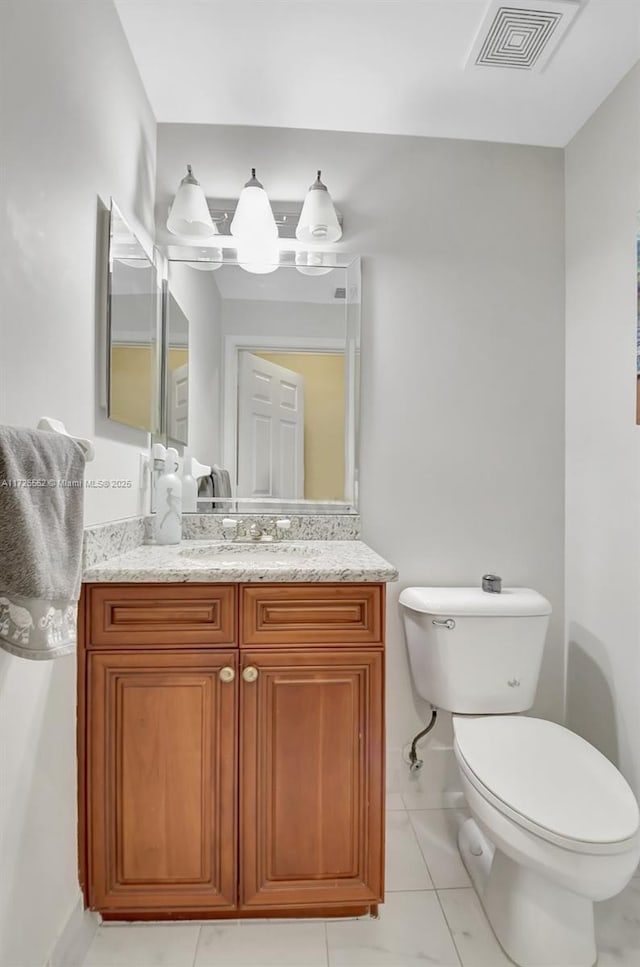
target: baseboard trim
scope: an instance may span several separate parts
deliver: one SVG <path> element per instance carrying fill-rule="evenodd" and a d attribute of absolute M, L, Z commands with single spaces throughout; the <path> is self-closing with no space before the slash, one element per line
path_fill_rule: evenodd
<path fill-rule="evenodd" d="M 79 895 L 67 920 L 54 944 L 53 949 L 45 967 L 82 967 L 84 961 L 97 929 L 101 921 L 99 915 L 85 909 L 82 896 Z"/>

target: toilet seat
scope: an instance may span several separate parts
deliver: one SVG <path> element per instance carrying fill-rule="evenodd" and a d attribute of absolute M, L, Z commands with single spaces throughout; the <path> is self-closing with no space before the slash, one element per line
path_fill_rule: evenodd
<path fill-rule="evenodd" d="M 578 735 L 553 722 L 517 715 L 464 716 L 453 715 L 456 755 L 461 769 L 480 795 L 516 823 L 545 840 L 577 853 L 616 853 L 626 851 L 638 835 L 640 816 L 634 795 L 623 777 L 610 761 Z"/>

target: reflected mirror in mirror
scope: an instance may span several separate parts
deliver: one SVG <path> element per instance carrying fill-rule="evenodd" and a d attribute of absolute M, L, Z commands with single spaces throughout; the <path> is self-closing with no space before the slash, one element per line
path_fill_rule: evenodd
<path fill-rule="evenodd" d="M 230 492 L 215 492 L 215 474 L 208 502 L 199 508 L 223 512 L 315 512 L 352 513 L 356 511 L 357 470 L 356 465 L 360 334 L 360 263 L 356 257 L 335 255 L 336 267 L 300 272 L 293 253 L 286 253 L 283 264 L 267 275 L 248 272 L 235 262 L 215 263 L 219 271 L 204 272 L 184 255 L 181 261 L 169 256 L 169 289 L 189 324 L 190 351 L 188 453 L 203 463 L 228 473 Z"/>
<path fill-rule="evenodd" d="M 166 415 L 166 435 L 168 443 L 187 445 L 189 441 L 189 323 L 188 318 L 180 304 L 167 286 L 165 294 L 165 385 Z"/>
<path fill-rule="evenodd" d="M 153 432 L 158 428 L 159 405 L 158 382 L 159 363 L 158 342 L 158 309 L 159 305 L 156 268 L 115 204 L 112 200 L 110 212 L 108 291 L 107 306 L 107 410 L 109 418 L 119 423 Z"/>
<path fill-rule="evenodd" d="M 640 426 L 640 212 L 637 212 L 637 219 L 636 250 L 637 272 L 637 344 L 636 367 L 637 374 L 636 377 L 636 423 Z"/>

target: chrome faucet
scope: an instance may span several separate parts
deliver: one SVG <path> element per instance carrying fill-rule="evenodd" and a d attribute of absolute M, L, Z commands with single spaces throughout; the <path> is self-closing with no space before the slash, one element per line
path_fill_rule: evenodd
<path fill-rule="evenodd" d="M 248 543 L 269 542 L 282 540 L 292 526 L 289 518 L 279 518 L 274 521 L 268 521 L 263 526 L 254 520 L 250 523 L 232 518 L 223 518 L 222 523 L 223 538 L 238 543 Z"/>

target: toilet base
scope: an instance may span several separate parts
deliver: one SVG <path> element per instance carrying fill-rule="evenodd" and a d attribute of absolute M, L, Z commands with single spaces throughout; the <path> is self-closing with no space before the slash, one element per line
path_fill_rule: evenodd
<path fill-rule="evenodd" d="M 569 891 L 537 873 L 513 861 L 490 842 L 473 819 L 468 819 L 459 830 L 458 843 L 463 861 L 498 941 L 509 957 L 521 967 L 593 967 L 597 959 L 592 901 Z"/>

